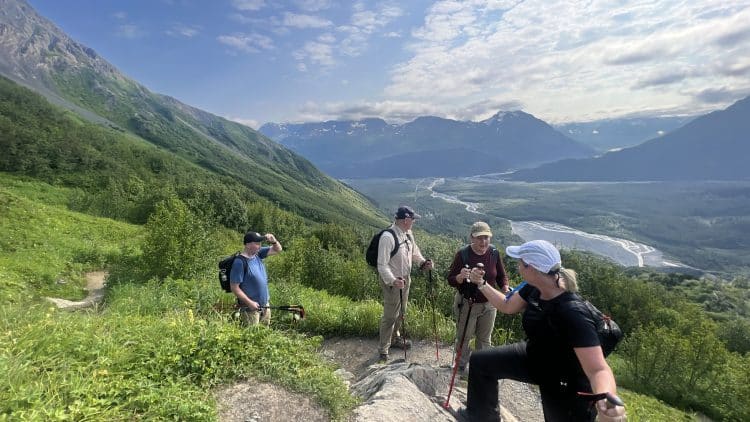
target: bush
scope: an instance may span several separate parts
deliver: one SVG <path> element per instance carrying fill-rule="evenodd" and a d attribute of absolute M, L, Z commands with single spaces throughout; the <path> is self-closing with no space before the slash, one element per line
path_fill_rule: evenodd
<path fill-rule="evenodd" d="M 146 236 L 143 247 L 142 263 L 146 275 L 162 279 L 167 277 L 176 278 L 191 278 L 208 275 L 213 268 L 214 261 L 205 258 L 218 255 L 218 249 L 212 239 L 208 225 L 190 212 L 185 204 L 175 197 L 171 197 L 157 205 L 156 210 L 146 225 Z"/>

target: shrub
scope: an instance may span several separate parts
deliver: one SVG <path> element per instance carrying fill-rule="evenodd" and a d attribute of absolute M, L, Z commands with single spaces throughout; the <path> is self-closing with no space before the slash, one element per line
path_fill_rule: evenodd
<path fill-rule="evenodd" d="M 157 205 L 156 209 L 146 224 L 146 236 L 143 247 L 142 261 L 144 270 L 147 275 L 161 279 L 168 277 L 177 278 L 192 278 L 201 275 L 207 275 L 213 268 L 214 260 L 207 260 L 206 257 L 217 256 L 217 250 L 211 236 L 208 225 L 190 212 L 185 204 L 175 197 L 171 197 Z"/>

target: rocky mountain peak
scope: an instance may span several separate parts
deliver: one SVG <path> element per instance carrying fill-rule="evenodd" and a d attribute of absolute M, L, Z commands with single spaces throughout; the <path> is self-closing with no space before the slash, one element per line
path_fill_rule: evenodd
<path fill-rule="evenodd" d="M 51 73 L 56 72 L 63 72 L 69 69 L 91 68 L 96 72 L 122 77 L 119 72 L 92 49 L 73 40 L 51 22 L 38 14 L 28 3 L 22 0 L 0 0 L 0 72 L 24 84 L 39 87 L 51 87 Z"/>
<path fill-rule="evenodd" d="M 486 125 L 493 125 L 507 123 L 515 119 L 519 119 L 525 117 L 535 119 L 533 116 L 524 112 L 519 110 L 513 111 L 499 111 L 491 117 L 480 122 Z"/>

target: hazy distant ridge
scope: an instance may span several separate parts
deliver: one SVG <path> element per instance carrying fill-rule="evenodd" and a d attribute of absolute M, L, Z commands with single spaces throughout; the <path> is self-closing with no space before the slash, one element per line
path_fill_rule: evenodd
<path fill-rule="evenodd" d="M 575 140 L 590 146 L 602 152 L 620 148 L 631 147 L 673 131 L 691 120 L 694 117 L 667 117 L 660 117 L 618 118 L 600 120 L 588 122 L 573 122 L 554 125 L 555 129 Z"/>
<path fill-rule="evenodd" d="M 481 122 L 458 121 L 431 116 L 420 117 L 411 122 L 399 125 L 389 124 L 380 119 L 366 119 L 354 121 L 330 121 L 317 123 L 287 124 L 267 123 L 258 131 L 304 156 L 333 176 L 347 178 L 449 176 L 462 176 L 506 171 L 553 161 L 563 158 L 579 158 L 593 155 L 594 150 L 563 135 L 541 120 L 523 111 L 501 112 Z"/>
<path fill-rule="evenodd" d="M 510 177 L 515 180 L 536 181 L 628 181 L 653 180 L 750 180 L 750 168 L 747 164 L 747 159 L 750 155 L 750 96 L 722 110 L 709 113 L 662 137 L 656 138 L 634 147 L 606 154 L 598 158 L 565 161 L 528 170 L 522 170 Z"/>

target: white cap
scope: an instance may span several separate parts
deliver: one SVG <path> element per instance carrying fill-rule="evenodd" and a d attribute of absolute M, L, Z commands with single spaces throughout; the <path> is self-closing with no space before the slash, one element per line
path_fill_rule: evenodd
<path fill-rule="evenodd" d="M 553 270 L 561 269 L 561 257 L 558 250 L 550 242 L 543 240 L 534 240 L 525 243 L 519 246 L 510 246 L 506 248 L 506 254 L 511 257 L 515 258 L 519 258 L 539 271 L 546 274 Z"/>

